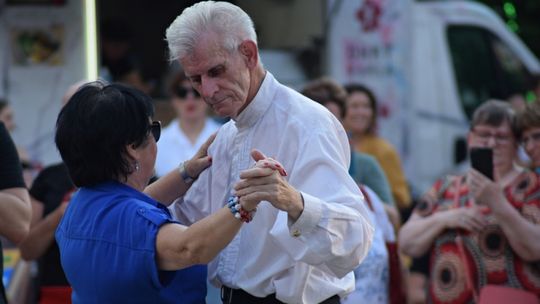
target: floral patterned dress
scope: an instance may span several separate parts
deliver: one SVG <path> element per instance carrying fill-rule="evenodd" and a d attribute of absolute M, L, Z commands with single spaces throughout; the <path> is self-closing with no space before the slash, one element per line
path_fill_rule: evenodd
<path fill-rule="evenodd" d="M 430 303 L 473 303 L 473 291 L 467 287 L 467 280 L 465 276 L 470 273 L 470 282 L 474 284 L 477 290 L 488 284 L 506 286 L 531 291 L 540 297 L 540 261 L 530 262 L 524 261 L 514 252 L 501 228 L 492 213 L 486 208 L 485 213 L 488 224 L 481 232 L 470 232 L 460 229 L 448 229 L 436 238 L 431 249 L 430 272 L 430 279 L 428 297 Z M 524 219 L 540 225 L 540 182 L 539 177 L 536 173 L 529 171 L 524 171 L 503 189 L 509 203 L 520 212 Z M 443 211 L 455 208 L 470 208 L 473 204 L 464 176 L 457 177 L 453 176 L 437 181 L 433 186 L 438 198 L 435 204 L 424 202 L 416 207 L 415 212 L 421 216 L 428 216 Z M 461 239 L 464 251 L 460 251 L 458 243 Z M 465 266 L 467 262 L 469 271 Z"/>

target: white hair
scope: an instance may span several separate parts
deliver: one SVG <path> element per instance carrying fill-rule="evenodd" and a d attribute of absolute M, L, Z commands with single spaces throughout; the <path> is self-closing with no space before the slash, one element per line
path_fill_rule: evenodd
<path fill-rule="evenodd" d="M 169 48 L 169 60 L 174 61 L 180 59 L 192 54 L 200 36 L 206 33 L 211 32 L 222 38 L 221 45 L 226 50 L 231 52 L 237 49 L 241 42 L 246 40 L 250 40 L 257 43 L 257 37 L 252 19 L 240 8 L 230 3 L 226 2 L 204 1 L 195 4 L 185 9 L 172 23 L 166 31 L 166 38 Z"/>

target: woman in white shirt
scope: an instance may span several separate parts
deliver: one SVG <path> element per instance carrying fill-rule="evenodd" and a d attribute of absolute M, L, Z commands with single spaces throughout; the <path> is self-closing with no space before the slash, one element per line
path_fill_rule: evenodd
<path fill-rule="evenodd" d="M 176 118 L 162 130 L 161 138 L 158 144 L 158 152 L 155 166 L 156 174 L 159 177 L 166 174 L 176 167 L 182 162 L 191 158 L 191 157 L 207 139 L 212 134 L 221 126 L 208 116 L 208 108 L 198 92 L 192 88 L 191 84 L 182 71 L 177 71 L 172 78 L 169 87 L 169 93 L 171 97 L 171 103 L 176 113 Z"/>

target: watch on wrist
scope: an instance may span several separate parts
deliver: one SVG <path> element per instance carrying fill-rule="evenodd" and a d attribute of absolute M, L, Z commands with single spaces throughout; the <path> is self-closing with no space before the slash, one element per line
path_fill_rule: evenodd
<path fill-rule="evenodd" d="M 188 185 L 194 182 L 196 178 L 192 178 L 187 172 L 185 165 L 186 162 L 181 162 L 178 168 L 178 169 L 182 179 L 183 179 L 184 183 Z"/>

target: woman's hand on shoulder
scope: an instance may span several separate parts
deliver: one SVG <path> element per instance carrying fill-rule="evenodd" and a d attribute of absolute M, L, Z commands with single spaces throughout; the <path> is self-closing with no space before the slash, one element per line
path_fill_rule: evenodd
<path fill-rule="evenodd" d="M 208 148 L 213 142 L 216 137 L 217 133 L 214 133 L 207 139 L 205 143 L 201 146 L 197 152 L 190 160 L 185 163 L 185 169 L 187 174 L 195 180 L 200 174 L 203 171 L 207 168 L 212 164 L 212 157 L 208 153 Z"/>

